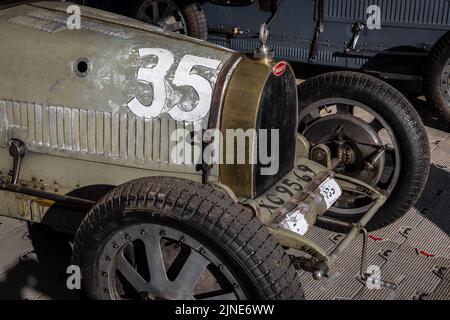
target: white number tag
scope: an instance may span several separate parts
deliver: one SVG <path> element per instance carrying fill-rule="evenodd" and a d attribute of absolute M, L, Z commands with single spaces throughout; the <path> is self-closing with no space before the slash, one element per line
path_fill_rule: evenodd
<path fill-rule="evenodd" d="M 333 205 L 338 199 L 342 194 L 342 191 L 336 180 L 331 178 L 327 178 L 319 187 L 320 193 L 323 196 L 328 209 L 332 207 Z"/>
<path fill-rule="evenodd" d="M 296 211 L 288 214 L 286 217 L 280 224 L 281 227 L 291 231 L 298 234 L 302 235 L 302 236 L 306 234 L 309 228 L 309 225 L 305 217 L 299 210 Z"/>

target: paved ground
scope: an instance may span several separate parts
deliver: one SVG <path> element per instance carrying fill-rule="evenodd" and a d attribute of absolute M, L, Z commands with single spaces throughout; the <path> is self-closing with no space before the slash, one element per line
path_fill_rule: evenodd
<path fill-rule="evenodd" d="M 431 143 L 433 164 L 428 185 L 420 201 L 406 216 L 396 223 L 371 235 L 368 253 L 368 265 L 380 266 L 382 279 L 397 284 L 397 289 L 368 290 L 358 277 L 362 239 L 357 239 L 333 267 L 329 278 L 321 281 L 314 281 L 309 274 L 301 273 L 307 299 L 443 299 L 450 300 L 450 134 L 440 127 L 438 119 L 432 115 L 425 113 L 427 109 L 419 106 L 423 103 L 419 100 L 416 104 L 426 122 Z M 79 299 L 78 293 L 65 290 L 65 269 L 70 263 L 70 238 L 37 225 L 31 225 L 6 218 L 0 218 L 0 299 Z M 314 228 L 308 235 L 329 250 L 335 247 L 342 235 Z"/>
<path fill-rule="evenodd" d="M 330 277 L 321 281 L 314 281 L 310 274 L 301 273 L 307 299 L 377 299 L 402 300 L 423 299 L 450 300 L 450 134 L 447 129 L 441 127 L 439 120 L 427 110 L 423 100 L 415 100 L 415 104 L 426 124 L 431 144 L 432 160 L 431 174 L 427 187 L 417 205 L 395 224 L 371 234 L 369 242 L 367 265 L 375 265 L 381 268 L 381 279 L 395 284 L 397 288 L 393 290 L 383 288 L 379 290 L 369 290 L 359 279 L 360 260 L 362 244 L 362 238 L 356 239 L 350 247 L 339 259 L 330 272 Z M 308 235 L 330 251 L 338 244 L 343 235 L 315 228 Z"/>

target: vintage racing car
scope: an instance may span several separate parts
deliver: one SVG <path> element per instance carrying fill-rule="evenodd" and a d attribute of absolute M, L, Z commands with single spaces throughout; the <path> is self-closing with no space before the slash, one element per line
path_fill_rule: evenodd
<path fill-rule="evenodd" d="M 84 290 L 94 299 L 300 299 L 304 297 L 296 269 L 301 268 L 311 272 L 316 279 L 326 278 L 329 268 L 355 237 L 390 224 L 408 211 L 419 197 L 428 177 L 429 165 L 428 141 L 422 122 L 408 101 L 395 89 L 371 76 L 344 72 L 326 74 L 302 83 L 300 110 L 298 105 L 296 80 L 289 63 L 273 60 L 274 53 L 267 47 L 268 31 L 264 24 L 260 32 L 260 47 L 255 50 L 253 58 L 206 42 L 175 34 L 126 17 L 81 6 L 80 28 L 68 28 L 71 3 L 41 2 L 5 7 L 0 12 L 0 214 L 60 228 L 79 213 L 84 218 L 77 229 L 73 245 L 73 263 L 82 269 Z M 329 254 L 305 236 L 312 224 L 347 233 L 334 251 Z M 290 255 L 288 247 L 306 253 L 301 257 Z M 362 258 L 361 279 L 369 280 Z"/>

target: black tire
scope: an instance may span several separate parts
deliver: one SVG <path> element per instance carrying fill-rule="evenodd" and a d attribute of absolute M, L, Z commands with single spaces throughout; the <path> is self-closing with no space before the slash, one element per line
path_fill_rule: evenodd
<path fill-rule="evenodd" d="M 268 232 L 250 212 L 241 205 L 235 202 L 224 193 L 210 186 L 175 178 L 165 178 L 159 177 L 138 179 L 118 187 L 105 196 L 89 213 L 81 225 L 76 235 L 73 251 L 73 262 L 81 268 L 83 276 L 83 288 L 89 297 L 96 299 L 105 299 L 105 290 L 99 284 L 102 276 L 98 260 L 107 241 L 125 227 L 140 223 L 145 223 L 172 226 L 187 236 L 197 239 L 206 250 L 216 254 L 239 280 L 242 287 L 251 299 L 303 299 L 304 295 L 296 271 L 292 265 L 288 256 L 281 246 L 274 241 Z"/>
<path fill-rule="evenodd" d="M 391 86 L 374 77 L 359 73 L 351 72 L 334 72 L 315 77 L 301 84 L 298 89 L 299 95 L 299 109 L 300 113 L 309 106 L 321 100 L 339 97 L 360 102 L 368 107 L 379 115 L 391 126 L 396 137 L 400 143 L 401 164 L 399 168 L 400 172 L 397 182 L 387 201 L 367 226 L 368 230 L 375 230 L 387 226 L 406 214 L 419 198 L 427 182 L 430 165 L 430 152 L 428 138 L 423 124 L 415 109 L 403 95 Z M 327 214 L 347 221 L 354 222 L 358 221 L 363 213 L 348 216 L 329 212 Z M 328 225 L 320 225 L 330 230 L 344 233 L 346 230 Z"/>
<path fill-rule="evenodd" d="M 131 8 L 130 16 L 137 19 L 153 24 L 158 25 L 152 18 L 144 13 L 151 5 L 153 1 L 156 1 L 164 3 L 169 3 L 174 12 L 173 16 L 182 24 L 182 29 L 177 31 L 178 32 L 189 36 L 195 38 L 203 40 L 207 40 L 208 33 L 208 29 L 206 16 L 198 3 L 194 2 L 189 3 L 185 1 L 167 0 L 138 0 Z"/>
<path fill-rule="evenodd" d="M 188 31 L 188 35 L 192 37 L 206 41 L 208 36 L 208 30 L 207 19 L 205 14 L 198 3 L 193 3 L 186 6 L 182 9 L 187 25 Z"/>
<path fill-rule="evenodd" d="M 432 49 L 429 56 L 424 79 L 424 90 L 427 100 L 433 108 L 435 108 L 445 121 L 450 125 L 450 33 L 447 33 L 442 37 Z"/>

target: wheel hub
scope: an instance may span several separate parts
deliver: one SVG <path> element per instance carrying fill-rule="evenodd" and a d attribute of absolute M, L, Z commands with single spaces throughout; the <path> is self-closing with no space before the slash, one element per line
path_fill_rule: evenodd
<path fill-rule="evenodd" d="M 319 119 L 306 128 L 304 135 L 312 144 L 326 144 L 330 149 L 332 153 L 332 157 L 337 157 L 341 159 L 342 163 L 335 171 L 342 173 L 372 185 L 376 185 L 380 179 L 384 168 L 384 156 L 379 157 L 372 166 L 367 167 L 367 160 L 376 150 L 371 146 L 378 145 L 382 146 L 383 143 L 375 130 L 365 122 L 357 118 L 339 114 L 324 117 Z M 338 129 L 341 129 L 341 139 L 338 138 Z"/>

